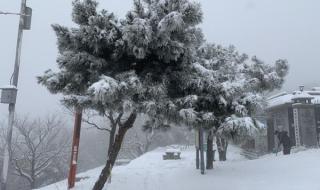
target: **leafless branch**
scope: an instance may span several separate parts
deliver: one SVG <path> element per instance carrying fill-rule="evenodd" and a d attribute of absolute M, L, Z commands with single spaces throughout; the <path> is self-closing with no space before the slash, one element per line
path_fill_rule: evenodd
<path fill-rule="evenodd" d="M 53 170 L 55 167 L 54 162 L 59 162 L 58 159 L 67 155 L 63 152 L 69 149 L 65 146 L 69 144 L 69 138 L 64 134 L 67 134 L 63 127 L 64 123 L 59 117 L 55 116 L 48 116 L 44 119 L 39 119 L 31 121 L 26 117 L 21 120 L 17 120 L 15 124 L 16 132 L 14 135 L 16 137 L 16 141 L 13 145 L 14 148 L 12 152 L 12 162 L 15 170 L 14 174 L 26 178 L 30 182 L 31 186 L 33 186 L 38 177 L 43 175 L 46 171 Z"/>
<path fill-rule="evenodd" d="M 88 118 L 85 118 L 83 116 L 82 121 L 84 122 L 91 126 L 97 128 L 95 129 L 106 131 L 111 132 L 111 129 L 106 128 L 104 127 L 100 127 L 97 123 L 90 120 L 92 116 L 93 115 L 86 114 L 86 116 L 84 116 Z"/>

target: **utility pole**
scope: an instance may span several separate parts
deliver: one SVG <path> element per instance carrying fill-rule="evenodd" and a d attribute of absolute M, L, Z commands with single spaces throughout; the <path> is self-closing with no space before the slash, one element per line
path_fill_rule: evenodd
<path fill-rule="evenodd" d="M 5 94 L 4 89 L 1 96 L 1 102 L 3 103 L 7 103 L 9 104 L 9 108 L 8 127 L 6 143 L 4 151 L 3 168 L 1 178 L 1 187 L 0 185 L 1 190 L 6 190 L 7 186 L 7 180 L 9 172 L 9 167 L 11 159 L 12 154 L 11 156 L 12 145 L 11 145 L 14 120 L 14 116 L 16 100 L 18 81 L 20 62 L 21 49 L 22 45 L 23 30 L 28 30 L 30 29 L 31 21 L 31 16 L 32 12 L 31 8 L 27 7 L 26 4 L 26 0 L 21 0 L 21 7 L 20 11 L 21 12 L 16 15 L 20 15 L 19 25 L 15 59 L 14 70 L 12 77 L 12 81 L 10 81 L 10 85 L 14 86 L 10 90 L 14 89 L 13 94 L 12 92 L 11 97 L 4 96 L 9 94 Z M 6 97 L 7 98 L 8 98 L 12 100 L 12 101 L 5 102 Z"/>

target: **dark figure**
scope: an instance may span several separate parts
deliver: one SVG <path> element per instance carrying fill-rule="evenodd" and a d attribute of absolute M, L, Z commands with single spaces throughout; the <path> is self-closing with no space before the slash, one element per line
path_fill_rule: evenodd
<path fill-rule="evenodd" d="M 283 131 L 279 132 L 280 131 L 275 131 L 275 135 L 277 135 L 279 142 L 279 146 L 282 145 L 283 145 L 283 154 L 286 155 L 290 154 L 291 148 L 291 144 L 290 137 L 288 135 L 287 131 Z"/>

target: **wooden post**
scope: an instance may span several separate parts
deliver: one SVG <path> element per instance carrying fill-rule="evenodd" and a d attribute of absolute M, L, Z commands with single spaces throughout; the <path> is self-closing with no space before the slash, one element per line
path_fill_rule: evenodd
<path fill-rule="evenodd" d="M 82 108 L 78 107 L 77 107 L 75 109 L 75 117 L 74 128 L 73 139 L 71 156 L 69 173 L 68 180 L 68 189 L 70 189 L 74 187 L 75 186 L 76 174 L 77 165 L 79 149 L 80 136 L 81 128 L 82 112 Z"/>

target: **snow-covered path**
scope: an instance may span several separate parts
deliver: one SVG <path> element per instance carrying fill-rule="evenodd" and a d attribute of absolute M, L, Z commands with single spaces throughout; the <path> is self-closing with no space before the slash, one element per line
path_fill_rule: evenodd
<path fill-rule="evenodd" d="M 320 190 L 320 150 L 318 149 L 301 152 L 289 156 L 277 155 L 269 155 L 257 160 L 246 160 L 241 157 L 238 149 L 231 147 L 228 162 L 215 162 L 214 166 L 214 170 L 206 171 L 206 175 L 200 175 L 199 171 L 195 169 L 195 152 L 193 148 L 182 152 L 182 160 L 162 160 L 162 155 L 165 150 L 164 148 L 160 148 L 132 161 L 129 165 L 117 167 L 113 170 L 112 183 L 105 189 L 112 190 L 187 190 L 210 190 L 214 189 L 221 190 L 296 190 Z M 77 184 L 76 190 L 89 190 L 102 168 L 98 168 L 79 175 L 91 177 L 87 180 L 83 180 Z M 41 189 L 44 190 L 53 190 L 66 189 L 66 181 Z"/>

